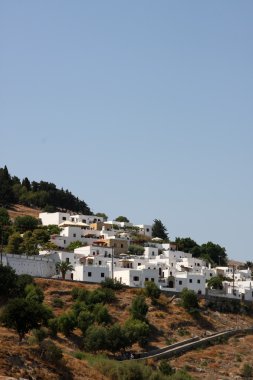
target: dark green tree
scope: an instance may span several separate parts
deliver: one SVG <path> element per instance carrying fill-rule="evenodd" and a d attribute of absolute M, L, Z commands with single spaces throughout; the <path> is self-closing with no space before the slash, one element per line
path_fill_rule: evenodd
<path fill-rule="evenodd" d="M 27 333 L 34 328 L 39 328 L 41 325 L 46 324 L 49 318 L 52 318 L 52 314 L 51 310 L 44 306 L 43 304 L 35 302 L 30 302 L 29 300 L 21 298 L 15 298 L 8 303 L 4 308 L 1 314 L 0 319 L 3 326 L 16 330 L 19 336 L 19 340 L 22 341 L 26 333 Z"/>
<path fill-rule="evenodd" d="M 215 264 L 218 265 L 223 265 L 221 266 L 227 265 L 227 258 L 226 249 L 217 244 L 210 242 L 203 244 L 200 246 L 193 247 L 191 250 L 193 257 L 198 257 Z"/>
<path fill-rule="evenodd" d="M 123 216 L 118 216 L 115 220 L 115 221 L 120 222 L 122 222 L 129 223 L 129 219 L 127 217 Z"/>
<path fill-rule="evenodd" d="M 159 238 L 166 241 L 169 240 L 169 239 L 166 227 L 164 225 L 161 221 L 162 220 L 155 219 L 153 224 L 152 227 L 152 237 L 155 238 Z"/>
<path fill-rule="evenodd" d="M 189 237 L 184 238 L 176 237 L 175 242 L 177 246 L 177 250 L 180 251 L 187 252 L 185 253 L 191 252 L 191 251 L 194 247 L 198 247 L 198 244 L 193 240 Z"/>
<path fill-rule="evenodd" d="M 14 194 L 12 188 L 12 183 L 10 175 L 6 166 L 3 167 L 5 168 L 0 168 L 0 206 L 5 207 L 13 203 L 15 199 Z"/>
<path fill-rule="evenodd" d="M 0 268 L 0 295 L 8 297 L 15 293 L 16 289 L 16 285 L 18 280 L 18 277 L 13 269 L 9 266 L 3 266 L 1 263 Z"/>
<path fill-rule="evenodd" d="M 27 215 L 27 216 L 17 216 L 14 222 L 14 227 L 17 232 L 23 233 L 27 231 L 32 231 L 38 227 L 38 219 L 35 218 L 31 216 Z"/>

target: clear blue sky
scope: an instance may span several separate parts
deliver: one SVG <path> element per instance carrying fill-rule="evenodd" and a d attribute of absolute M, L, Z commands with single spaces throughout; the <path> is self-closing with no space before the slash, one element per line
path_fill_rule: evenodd
<path fill-rule="evenodd" d="M 253 0 L 172 1 L 168 0 L 151 1 L 147 0 L 113 1 L 109 0 L 41 1 L 0 1 L 0 167 L 7 165 L 11 175 L 38 181 L 45 180 L 67 189 L 85 201 L 94 212 L 106 212 L 111 219 L 123 214 L 133 222 L 151 224 L 156 217 L 166 224 L 170 237 L 191 237 L 200 244 L 211 241 L 226 247 L 229 257 L 240 260 L 253 260 L 252 247 L 253 213 L 253 178 L 252 174 L 253 152 L 253 96 Z"/>

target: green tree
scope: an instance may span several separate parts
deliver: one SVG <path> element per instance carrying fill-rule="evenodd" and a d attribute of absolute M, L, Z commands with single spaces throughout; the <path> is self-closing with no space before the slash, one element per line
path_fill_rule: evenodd
<path fill-rule="evenodd" d="M 3 246 L 7 244 L 9 235 L 10 233 L 11 225 L 11 221 L 8 212 L 5 208 L 1 208 L 0 206 L 0 240 L 1 250 Z"/>
<path fill-rule="evenodd" d="M 129 346 L 131 345 L 125 333 L 124 328 L 123 328 L 117 323 L 109 327 L 107 331 L 106 342 L 107 348 L 110 352 L 114 353 L 120 351 L 120 349 L 124 349 Z"/>
<path fill-rule="evenodd" d="M 110 323 L 112 319 L 108 311 L 107 307 L 100 304 L 96 304 L 98 305 L 95 305 L 93 312 L 95 320 L 98 324 L 108 324 Z"/>
<path fill-rule="evenodd" d="M 125 335 L 130 345 L 137 343 L 144 345 L 147 341 L 150 331 L 149 325 L 145 322 L 140 320 L 132 319 L 128 319 L 125 324 L 124 327 Z"/>
<path fill-rule="evenodd" d="M 50 235 L 47 229 L 43 228 L 38 228 L 34 230 L 32 234 L 33 237 L 36 241 L 38 245 L 42 245 L 48 242 L 49 242 L 50 236 Z"/>
<path fill-rule="evenodd" d="M 94 322 L 94 314 L 87 309 L 88 310 L 82 310 L 79 314 L 77 318 L 77 324 L 78 328 L 82 331 L 83 335 L 85 334 L 87 330 Z"/>
<path fill-rule="evenodd" d="M 148 311 L 148 306 L 145 301 L 145 297 L 139 295 L 133 298 L 132 302 L 130 309 L 130 312 L 132 316 L 133 319 L 137 319 L 143 321 L 146 319 L 146 315 Z"/>
<path fill-rule="evenodd" d="M 27 333 L 34 328 L 39 328 L 41 325 L 46 324 L 49 318 L 52 318 L 52 314 L 51 310 L 44 306 L 43 304 L 35 302 L 30 302 L 29 300 L 21 298 L 15 298 L 8 303 L 4 308 L 1 314 L 0 319 L 3 326 L 16 330 L 19 336 L 19 340 L 22 341 L 26 333 Z"/>
<path fill-rule="evenodd" d="M 0 268 L 0 295 L 8 297 L 12 295 L 16 290 L 16 286 L 18 279 L 18 277 L 13 269 L 9 266 L 3 266 L 1 263 Z"/>
<path fill-rule="evenodd" d="M 199 307 L 197 294 L 192 290 L 190 290 L 186 288 L 184 288 L 181 293 L 180 295 L 182 302 L 182 306 L 186 309 L 190 311 L 195 309 Z"/>
<path fill-rule="evenodd" d="M 151 281 L 145 281 L 145 285 L 144 283 L 145 289 L 145 295 L 150 298 L 152 302 L 154 305 L 159 298 L 161 293 L 161 291 L 155 283 Z"/>
<path fill-rule="evenodd" d="M 6 252 L 9 253 L 16 254 L 20 254 L 22 253 L 22 249 L 21 246 L 23 242 L 23 238 L 21 237 L 20 233 L 16 232 L 17 233 L 14 233 L 9 236 L 8 243 L 6 248 Z"/>
<path fill-rule="evenodd" d="M 15 199 L 14 194 L 12 188 L 12 183 L 10 175 L 8 171 L 7 166 L 4 166 L 4 168 L 0 168 L 0 206 L 4 207 L 13 203 Z"/>
<path fill-rule="evenodd" d="M 115 220 L 115 221 L 120 222 L 122 222 L 129 223 L 129 219 L 127 217 L 123 216 L 118 216 Z"/>
<path fill-rule="evenodd" d="M 223 289 L 223 283 L 222 283 L 224 280 L 223 276 L 215 276 L 208 280 L 207 285 L 208 283 L 208 288 L 211 289 L 221 289 L 219 290 Z"/>
<path fill-rule="evenodd" d="M 198 244 L 193 240 L 189 237 L 184 238 L 176 237 L 175 242 L 177 246 L 177 250 L 180 251 L 187 252 L 185 253 L 191 252 L 191 251 L 194 247 L 198 247 Z"/>
<path fill-rule="evenodd" d="M 107 221 L 108 220 L 108 216 L 104 213 L 103 212 L 99 212 L 95 214 L 95 216 L 102 217 L 104 221 Z"/>
<path fill-rule="evenodd" d="M 166 227 L 164 225 L 161 221 L 162 220 L 155 219 L 153 224 L 152 227 L 152 237 L 155 238 L 159 238 L 166 241 L 169 240 L 169 239 Z"/>
<path fill-rule="evenodd" d="M 106 349 L 107 347 L 107 331 L 105 327 L 101 326 L 90 326 L 87 330 L 86 332 L 84 341 L 84 345 L 87 351 L 95 352 Z"/>
<path fill-rule="evenodd" d="M 30 301 L 31 302 L 35 302 L 42 303 L 44 299 L 44 295 L 42 289 L 38 286 L 34 284 L 27 284 L 25 288 L 26 299 Z"/>
<path fill-rule="evenodd" d="M 207 261 L 211 261 L 217 265 L 227 265 L 227 258 L 226 249 L 217 244 L 210 242 L 203 244 L 200 246 L 193 247 L 191 250 L 193 257 L 197 257 L 202 258 Z"/>
<path fill-rule="evenodd" d="M 62 276 L 62 278 L 64 281 L 67 271 L 74 271 L 74 267 L 69 262 L 65 261 L 66 262 L 58 262 L 56 265 L 56 270 L 60 272 Z"/>
<path fill-rule="evenodd" d="M 17 232 L 23 233 L 27 231 L 32 231 L 38 227 L 38 219 L 35 218 L 31 216 L 27 215 L 27 216 L 17 216 L 14 222 L 14 227 Z"/>
<path fill-rule="evenodd" d="M 70 312 L 62 314 L 58 317 L 58 331 L 62 332 L 65 336 L 69 336 L 70 334 L 76 326 L 76 320 L 75 316 L 73 312 Z"/>
<path fill-rule="evenodd" d="M 16 284 L 14 292 L 15 297 L 25 298 L 27 294 L 26 290 L 26 286 L 29 285 L 34 284 L 34 280 L 33 277 L 27 274 L 23 274 L 16 276 L 17 278 L 17 280 L 15 280 L 15 284 Z"/>
<path fill-rule="evenodd" d="M 23 240 L 19 248 L 20 253 L 23 253 L 29 256 L 34 255 L 38 255 L 39 251 L 38 246 L 38 242 L 34 236 L 33 235 L 31 231 L 26 231 L 23 235 Z"/>
<path fill-rule="evenodd" d="M 69 251 L 73 251 L 77 248 L 84 246 L 84 244 L 80 241 L 76 241 L 72 242 L 68 245 L 67 250 Z"/>
<path fill-rule="evenodd" d="M 133 255 L 143 255 L 144 251 L 145 250 L 143 246 L 135 244 L 130 244 L 128 248 L 128 252 Z"/>

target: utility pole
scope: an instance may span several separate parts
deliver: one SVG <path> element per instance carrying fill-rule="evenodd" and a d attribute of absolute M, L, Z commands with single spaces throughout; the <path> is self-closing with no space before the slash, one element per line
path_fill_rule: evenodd
<path fill-rule="evenodd" d="M 114 269 L 113 265 L 114 267 L 113 258 L 114 254 L 113 250 L 113 246 L 111 247 L 112 249 L 112 256 L 111 254 L 112 258 L 112 265 L 111 263 L 112 269 L 112 280 L 114 280 Z"/>
<path fill-rule="evenodd" d="M 235 265 L 233 265 L 233 294 L 234 296 L 234 292 L 235 280 Z"/>

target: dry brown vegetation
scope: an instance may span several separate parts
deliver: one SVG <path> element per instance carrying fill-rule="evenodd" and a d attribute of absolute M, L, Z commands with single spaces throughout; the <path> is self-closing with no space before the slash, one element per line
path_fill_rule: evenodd
<path fill-rule="evenodd" d="M 16 204 L 7 210 L 11 219 L 15 219 L 18 216 L 26 216 L 24 215 L 31 216 L 37 218 L 39 218 L 39 214 L 41 211 L 40 209 L 36 209 L 22 205 L 18 204 Z"/>
<path fill-rule="evenodd" d="M 17 335 L 13 332 L 4 328 L 0 328 L 0 375 L 11 376 L 17 379 L 21 377 L 33 379 L 73 379 L 77 380 L 86 379 L 106 379 L 101 374 L 88 365 L 87 361 L 74 358 L 73 354 L 80 349 L 79 344 L 81 339 L 81 333 L 76 329 L 69 339 L 60 334 L 54 341 L 63 350 L 64 358 L 61 365 L 53 365 L 48 363 L 40 357 L 37 347 L 29 345 L 27 341 L 19 345 Z M 145 349 L 150 350 L 158 347 L 162 347 L 170 343 L 183 340 L 195 335 L 202 336 L 208 331 L 216 331 L 236 327 L 252 326 L 252 318 L 248 316 L 238 316 L 230 314 L 215 312 L 203 309 L 201 318 L 194 318 L 175 302 L 171 303 L 169 297 L 162 295 L 158 306 L 154 306 L 149 303 L 148 320 L 152 326 L 149 345 Z M 185 368 L 196 379 L 200 378 L 213 380 L 218 379 L 232 379 L 239 375 L 242 367 L 245 362 L 251 363 L 250 351 L 253 346 L 253 336 L 231 338 L 226 343 L 192 351 L 170 361 L 174 368 Z M 55 314 L 59 315 L 72 307 L 71 289 L 76 286 L 92 290 L 98 287 L 98 285 L 79 284 L 71 282 L 58 280 L 37 279 L 36 282 L 43 288 L 45 296 L 45 303 L 52 307 L 53 298 L 61 298 L 64 303 L 63 308 L 53 308 Z M 128 289 L 116 292 L 117 302 L 109 306 L 109 310 L 115 321 L 123 324 L 129 316 L 129 307 L 135 294 L 141 291 L 137 289 Z M 136 344 L 133 348 L 136 352 L 143 350 Z M 201 305 L 204 306 L 204 300 Z"/>

